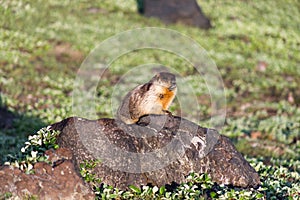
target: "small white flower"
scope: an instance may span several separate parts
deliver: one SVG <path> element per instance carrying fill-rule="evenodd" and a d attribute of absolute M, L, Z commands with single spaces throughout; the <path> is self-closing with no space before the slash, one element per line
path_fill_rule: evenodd
<path fill-rule="evenodd" d="M 27 170 L 28 168 L 28 172 L 29 171 L 33 169 L 33 165 L 29 163 L 28 166 Z"/>
<path fill-rule="evenodd" d="M 143 186 L 142 189 L 144 190 L 148 190 L 149 188 L 149 186 Z"/>
<path fill-rule="evenodd" d="M 26 149 L 23 147 L 21 149 L 22 154 L 23 153 L 24 153 Z"/>
<path fill-rule="evenodd" d="M 15 167 L 19 168 L 20 167 L 18 162 L 16 160 L 14 164 L 15 166 Z"/>
<path fill-rule="evenodd" d="M 34 159 L 35 158 L 37 157 L 38 151 L 31 151 L 31 155 Z"/>
<path fill-rule="evenodd" d="M 30 135 L 28 136 L 28 140 L 30 140 L 34 139 L 34 136 Z"/>
<path fill-rule="evenodd" d="M 155 193 L 159 190 L 157 186 L 154 186 L 153 189 L 153 193 Z"/>
<path fill-rule="evenodd" d="M 251 191 L 247 192 L 244 192 L 244 195 L 250 197 L 252 193 Z"/>

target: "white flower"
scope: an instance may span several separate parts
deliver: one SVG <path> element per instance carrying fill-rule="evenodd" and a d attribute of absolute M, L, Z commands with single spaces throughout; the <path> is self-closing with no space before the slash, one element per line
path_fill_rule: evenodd
<path fill-rule="evenodd" d="M 28 136 L 28 140 L 31 140 L 35 138 L 34 136 L 30 135 Z"/>
<path fill-rule="evenodd" d="M 18 168 L 20 167 L 19 163 L 16 161 L 15 160 L 14 166 Z"/>
<path fill-rule="evenodd" d="M 37 144 L 41 146 L 42 144 L 42 140 L 40 138 L 37 143 L 39 143 Z"/>
<path fill-rule="evenodd" d="M 28 166 L 27 170 L 29 171 L 33 169 L 33 165 L 29 163 Z"/>
<path fill-rule="evenodd" d="M 31 156 L 34 158 L 38 157 L 37 156 L 38 151 L 31 151 Z"/>
<path fill-rule="evenodd" d="M 10 165 L 10 162 L 5 162 L 4 165 Z"/>
<path fill-rule="evenodd" d="M 154 186 L 153 189 L 153 193 L 155 193 L 159 190 L 157 186 Z"/>

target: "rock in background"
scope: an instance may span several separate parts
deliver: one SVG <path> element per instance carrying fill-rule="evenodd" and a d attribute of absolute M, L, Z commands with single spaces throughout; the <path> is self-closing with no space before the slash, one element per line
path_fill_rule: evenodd
<path fill-rule="evenodd" d="M 160 19 L 166 23 L 175 23 L 179 22 L 188 25 L 195 26 L 200 28 L 207 29 L 211 28 L 210 20 L 204 15 L 201 9 L 195 0 L 137 0 L 138 7 L 138 11 L 142 14 L 147 17 L 155 17 Z"/>

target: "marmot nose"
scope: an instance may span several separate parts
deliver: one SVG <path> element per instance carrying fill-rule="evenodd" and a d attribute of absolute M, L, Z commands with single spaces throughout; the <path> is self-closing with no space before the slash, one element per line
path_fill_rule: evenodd
<path fill-rule="evenodd" d="M 169 90 L 174 90 L 176 87 L 176 83 L 172 83 L 170 87 L 169 86 Z"/>

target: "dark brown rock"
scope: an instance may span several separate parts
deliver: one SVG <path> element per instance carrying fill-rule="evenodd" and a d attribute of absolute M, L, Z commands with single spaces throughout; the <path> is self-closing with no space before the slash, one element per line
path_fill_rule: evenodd
<path fill-rule="evenodd" d="M 2 166 L 0 170 L 0 194 L 10 192 L 14 198 L 18 198 L 21 199 L 31 197 L 36 197 L 39 199 L 95 199 L 93 192 L 89 188 L 83 181 L 80 176 L 78 176 L 73 164 L 72 161 L 66 159 L 62 159 L 60 163 L 54 167 L 44 162 L 39 162 L 34 165 L 34 174 L 26 174 L 17 168 L 10 166 Z M 55 154 L 57 159 L 55 161 L 56 163 L 60 159 L 65 157 L 66 154 L 71 156 L 70 150 L 64 149 L 60 149 L 57 151 L 53 151 L 52 154 Z"/>
<path fill-rule="evenodd" d="M 4 107 L 1 107 L 1 103 L 0 105 L 0 129 L 7 129 L 12 128 L 13 121 L 15 117 L 15 115 Z M 0 104 L 1 102 L 1 95 L 0 97 Z"/>
<path fill-rule="evenodd" d="M 260 183 L 259 175 L 255 171 L 237 150 L 227 137 L 219 135 L 217 131 L 211 129 L 203 128 L 187 120 L 177 117 L 158 115 L 144 116 L 137 125 L 129 125 L 110 119 L 89 120 L 75 117 L 66 119 L 61 122 L 51 125 L 52 129 L 62 131 L 58 138 L 58 142 L 61 147 L 72 149 L 75 167 L 79 170 L 79 165 L 86 160 L 100 159 L 101 163 L 97 165 L 93 171 L 104 183 L 123 189 L 126 189 L 128 185 L 143 185 L 150 184 L 160 186 L 174 183 L 172 182 L 181 183 L 190 172 L 207 173 L 211 176 L 213 181 L 222 184 L 228 184 L 241 187 L 257 187 Z"/>
<path fill-rule="evenodd" d="M 188 25 L 195 26 L 200 28 L 207 29 L 211 27 L 210 21 L 203 13 L 201 9 L 195 0 L 157 0 L 138 0 L 139 8 L 140 13 L 148 17 L 156 17 L 167 23 L 175 23 L 179 22 Z"/>

